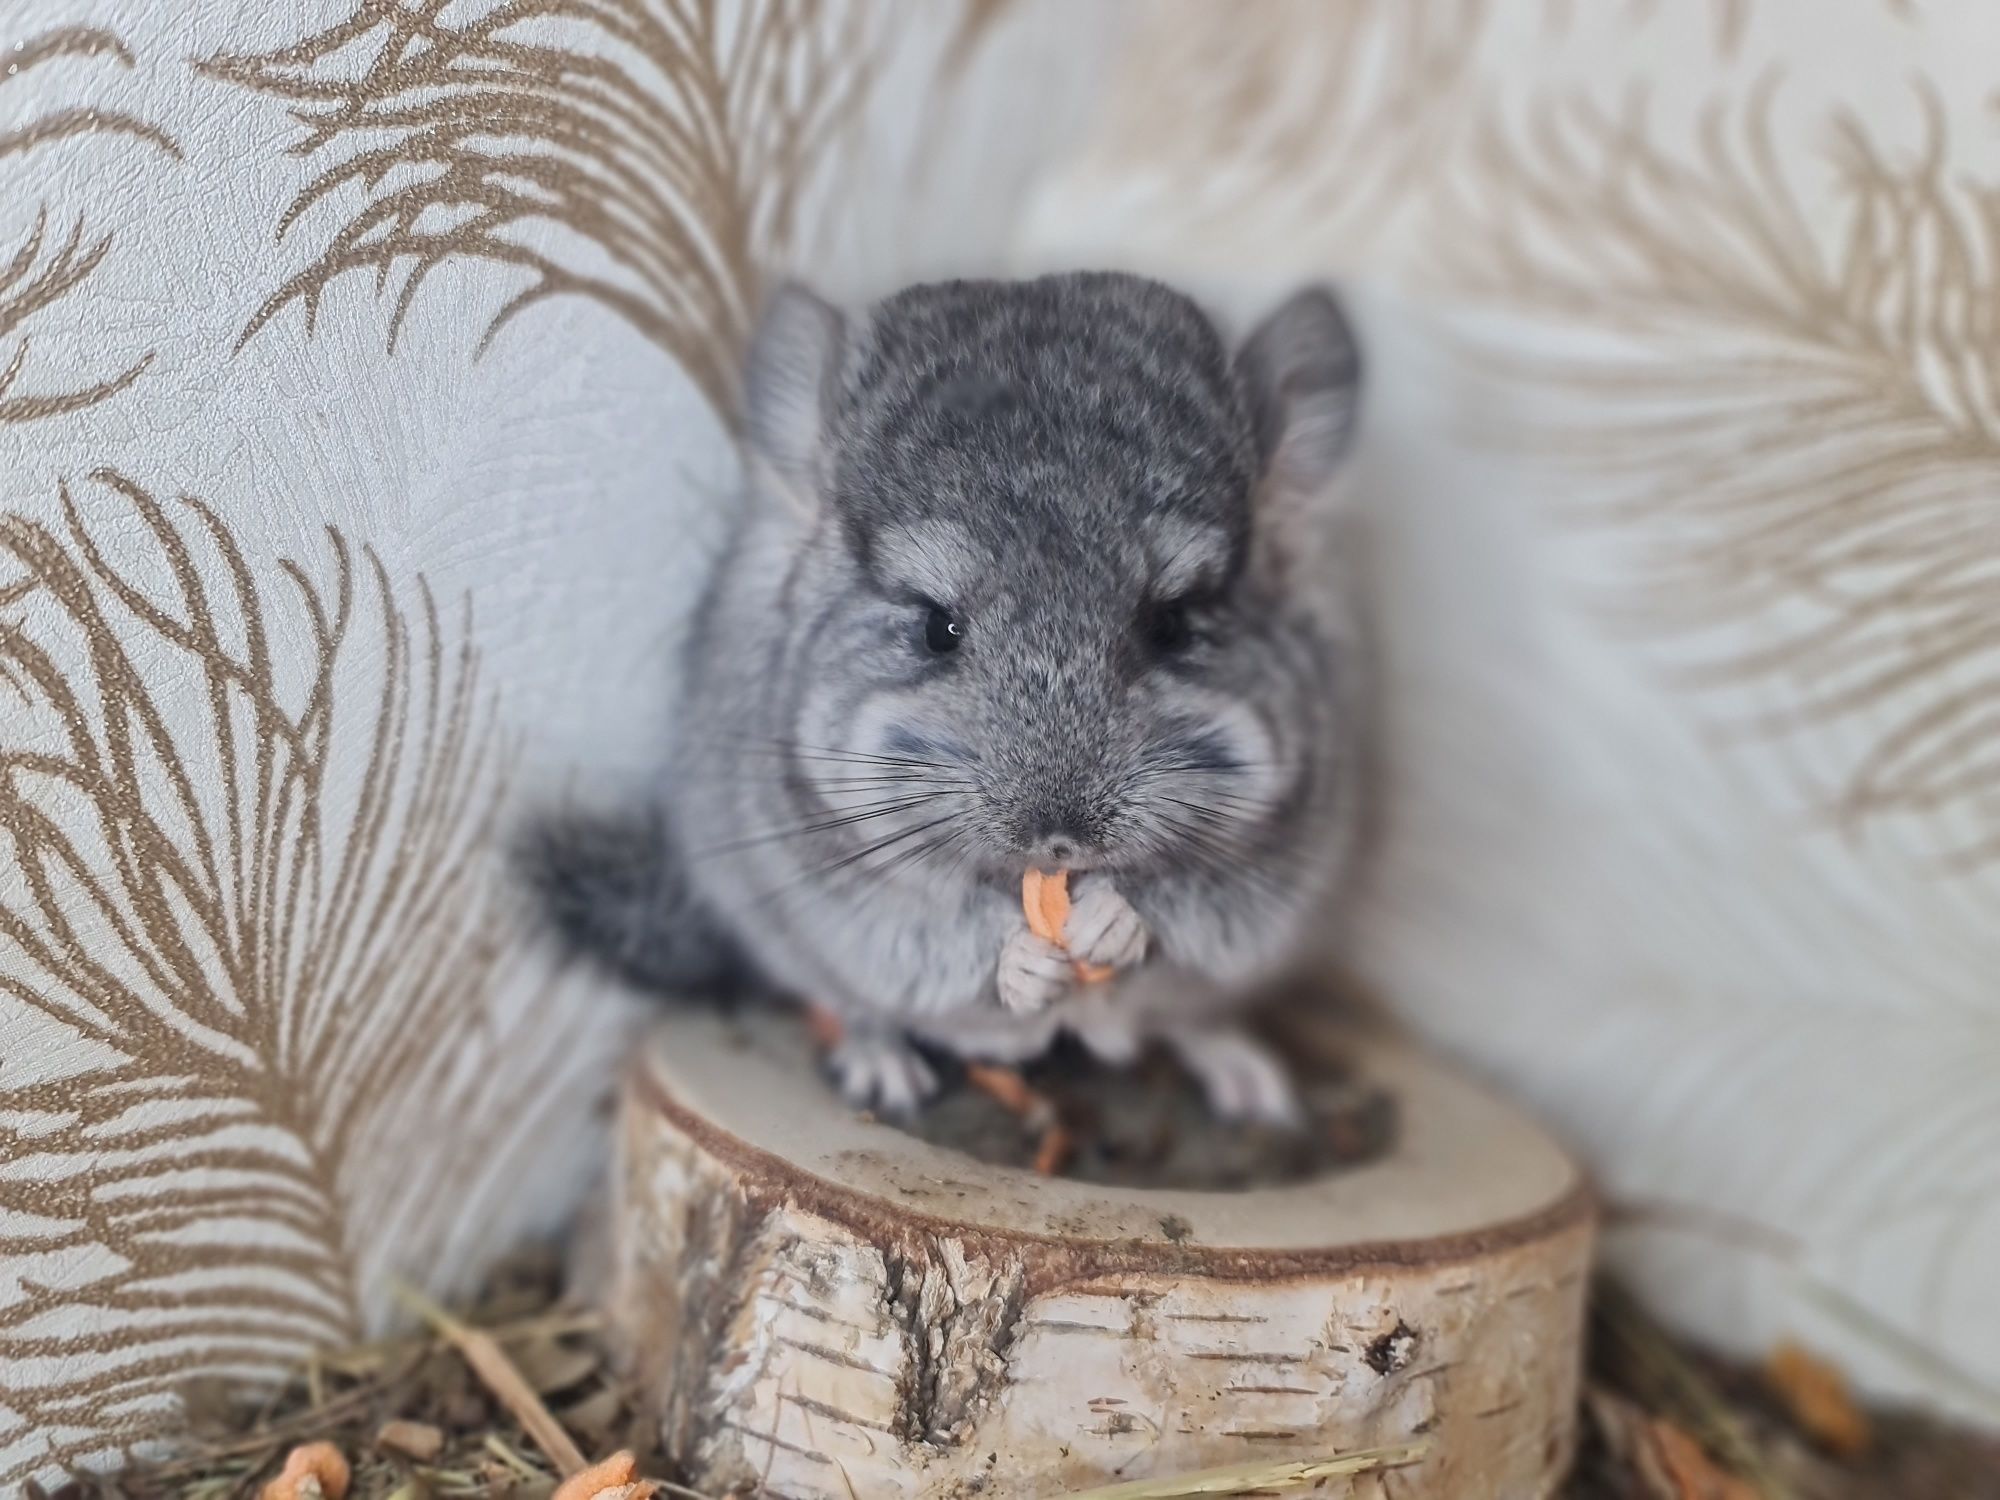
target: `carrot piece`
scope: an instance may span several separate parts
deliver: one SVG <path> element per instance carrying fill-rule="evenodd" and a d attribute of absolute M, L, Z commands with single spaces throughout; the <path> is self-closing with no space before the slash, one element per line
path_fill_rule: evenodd
<path fill-rule="evenodd" d="M 1856 1402 L 1842 1373 L 1794 1342 L 1781 1343 L 1766 1360 L 1764 1378 L 1798 1422 L 1818 1443 L 1840 1457 L 1855 1458 L 1865 1453 L 1872 1444 L 1870 1419 Z"/>
<path fill-rule="evenodd" d="M 1022 891 L 1023 912 L 1030 930 L 1045 941 L 1067 950 L 1064 935 L 1071 909 L 1067 872 L 1046 873 L 1032 869 L 1024 873 Z M 1108 966 L 1092 964 L 1072 959 L 1072 966 L 1079 980 L 1086 984 L 1101 983 L 1113 977 L 1115 971 Z"/>
<path fill-rule="evenodd" d="M 1746 1481 L 1719 1468 L 1696 1441 L 1681 1428 L 1663 1419 L 1654 1419 L 1650 1424 L 1651 1449 L 1650 1455 L 1664 1472 L 1678 1500 L 1756 1500 L 1758 1492 Z"/>
<path fill-rule="evenodd" d="M 1052 1101 L 1035 1091 L 1020 1073 L 1007 1068 L 973 1062 L 966 1067 L 967 1083 L 991 1097 L 1005 1109 L 1031 1125 L 1045 1121 L 1033 1162 L 1033 1169 L 1043 1175 L 1055 1175 L 1061 1172 L 1073 1153 L 1075 1141 L 1057 1117 Z"/>
<path fill-rule="evenodd" d="M 1033 1165 L 1038 1174 L 1051 1176 L 1059 1174 L 1067 1164 L 1074 1150 L 1074 1143 L 1069 1131 L 1059 1123 L 1051 1125 L 1041 1137 Z"/>
<path fill-rule="evenodd" d="M 1031 868 L 1023 876 L 1023 913 L 1031 931 L 1043 940 L 1060 946 L 1063 942 L 1063 931 L 1067 923 L 1071 905 L 1067 885 L 1067 875 L 1063 873 L 1049 874 Z"/>
<path fill-rule="evenodd" d="M 1022 1075 L 1014 1070 L 985 1064 L 971 1063 L 966 1066 L 967 1081 L 978 1090 L 987 1094 L 1012 1114 L 1025 1117 L 1033 1111 L 1039 1100 Z"/>
<path fill-rule="evenodd" d="M 602 1462 L 573 1474 L 556 1489 L 550 1500 L 649 1500 L 658 1490 L 653 1481 L 636 1478 L 637 1462 L 630 1450 L 622 1450 Z"/>
<path fill-rule="evenodd" d="M 260 1492 L 260 1500 L 344 1500 L 351 1478 L 351 1469 L 340 1451 L 333 1443 L 318 1441 L 297 1446 L 290 1451 L 279 1475 L 264 1485 Z"/>

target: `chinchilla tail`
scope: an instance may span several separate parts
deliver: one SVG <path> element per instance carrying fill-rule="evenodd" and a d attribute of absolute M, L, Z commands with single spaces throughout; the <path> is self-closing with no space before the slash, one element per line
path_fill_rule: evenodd
<path fill-rule="evenodd" d="M 591 958 L 634 985 L 670 998 L 730 1002 L 762 988 L 742 949 L 693 890 L 685 858 L 664 810 L 652 808 L 624 817 L 568 815 L 536 823 L 516 847 L 517 865 L 537 898 L 546 920 L 566 947 Z"/>

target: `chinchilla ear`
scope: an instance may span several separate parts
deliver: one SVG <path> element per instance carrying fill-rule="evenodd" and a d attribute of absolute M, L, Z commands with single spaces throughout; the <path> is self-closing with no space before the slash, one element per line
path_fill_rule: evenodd
<path fill-rule="evenodd" d="M 1283 528 L 1326 492 L 1352 440 L 1357 421 L 1361 379 L 1361 358 L 1348 322 L 1332 290 L 1315 286 L 1296 292 L 1247 338 L 1235 361 L 1250 401 L 1262 469 L 1260 504 L 1266 510 L 1265 521 Z"/>
<path fill-rule="evenodd" d="M 832 374 L 837 367 L 844 333 L 842 313 L 800 284 L 786 282 L 770 297 L 748 353 L 743 386 L 743 412 L 748 455 L 767 485 L 804 512 L 817 506 L 824 402 Z"/>

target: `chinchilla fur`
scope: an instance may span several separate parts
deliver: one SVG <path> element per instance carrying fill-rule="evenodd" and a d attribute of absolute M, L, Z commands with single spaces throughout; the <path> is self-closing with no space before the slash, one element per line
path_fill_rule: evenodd
<path fill-rule="evenodd" d="M 1278 1120 L 1296 1108 L 1283 1069 L 1233 1024 L 1244 995 L 1297 954 L 1343 873 L 1354 838 L 1362 664 L 1337 551 L 1341 461 L 1355 423 L 1361 365 L 1346 319 L 1325 289 L 1296 294 L 1231 352 L 1203 309 L 1167 286 L 1124 274 L 918 285 L 850 315 L 791 285 L 772 298 L 747 362 L 743 503 L 686 643 L 686 692 L 654 806 L 628 821 L 551 828 L 537 841 L 541 883 L 566 934 L 632 976 L 661 988 L 762 986 L 828 1008 L 845 1023 L 834 1067 L 855 1103 L 911 1109 L 933 1085 L 913 1039 L 967 1056 L 1021 1059 L 1068 1029 L 1113 1059 L 1155 1036 L 1181 1049 L 1222 1113 Z M 1071 954 L 1137 969 L 1111 986 L 1079 987 L 1066 956 L 1026 931 L 1019 882 L 1028 866 L 1072 872 Z"/>

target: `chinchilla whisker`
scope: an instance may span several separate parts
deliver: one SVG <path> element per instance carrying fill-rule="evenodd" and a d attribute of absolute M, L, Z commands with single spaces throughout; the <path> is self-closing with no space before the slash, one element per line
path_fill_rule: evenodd
<path fill-rule="evenodd" d="M 713 748 L 724 749 L 737 753 L 791 760 L 824 761 L 858 766 L 934 770 L 957 770 L 963 768 L 950 762 L 911 757 L 896 756 L 774 739 L 732 739 L 710 738 L 702 742 Z"/>
<path fill-rule="evenodd" d="M 1153 794 L 1182 806 L 1205 808 L 1220 813 L 1231 814 L 1248 821 L 1255 821 L 1257 817 L 1269 811 L 1268 801 L 1223 788 L 1203 786 L 1179 788 L 1188 795 L 1182 797 L 1166 790 L 1156 790 Z"/>
<path fill-rule="evenodd" d="M 795 750 L 770 747 L 731 747 L 733 753 L 755 756 L 787 763 L 833 764 L 863 769 L 934 771 L 959 769 L 944 763 L 895 759 L 858 754 Z"/>
<path fill-rule="evenodd" d="M 836 806 L 841 798 L 876 792 L 886 795 L 927 790 L 971 793 L 979 786 L 970 778 L 913 772 L 877 772 L 865 769 L 855 774 L 828 774 L 796 768 L 774 771 L 747 768 L 738 772 L 738 781 L 747 786 L 754 784 L 791 794 L 814 798 Z"/>
<path fill-rule="evenodd" d="M 830 878 L 868 858 L 903 841 L 920 835 L 954 820 L 958 814 L 951 814 L 893 834 L 833 861 L 803 870 L 793 878 L 753 898 L 753 905 L 766 906 L 801 887 Z M 861 874 L 868 876 L 873 873 L 864 869 Z"/>
<path fill-rule="evenodd" d="M 1275 772 L 1282 776 L 1290 776 L 1296 768 L 1285 762 L 1234 762 L 1224 765 L 1205 764 L 1188 762 L 1150 765 L 1135 770 L 1128 779 L 1130 785 L 1143 785 L 1169 778 L 1198 777 L 1213 780 L 1239 777 L 1253 773 Z"/>
<path fill-rule="evenodd" d="M 1183 819 L 1162 815 L 1161 824 L 1184 842 L 1184 851 L 1199 855 L 1210 872 L 1222 878 L 1253 883 L 1274 894 L 1283 893 L 1283 884 L 1265 866 L 1262 856 L 1252 854 L 1218 838 L 1211 832 Z"/>
<path fill-rule="evenodd" d="M 1285 848 L 1253 849 L 1246 844 L 1238 832 L 1240 826 L 1233 820 L 1204 816 L 1198 824 L 1168 813 L 1160 821 L 1191 842 L 1197 842 L 1226 861 L 1229 873 L 1247 879 L 1261 881 L 1272 891 L 1283 891 L 1283 886 L 1270 867 L 1275 861 L 1285 872 L 1302 873 L 1306 858 L 1297 851 Z M 1165 799 L 1185 807 L 1199 816 L 1207 814 L 1207 809 L 1175 799 Z"/>
<path fill-rule="evenodd" d="M 949 829 L 946 833 L 925 841 L 911 849 L 899 850 L 886 862 L 877 866 L 869 871 L 871 878 L 885 876 L 903 868 L 913 868 L 922 864 L 941 849 L 950 845 L 956 833 Z"/>
<path fill-rule="evenodd" d="M 1203 849 L 1178 840 L 1157 839 L 1149 841 L 1149 850 L 1156 859 L 1172 858 L 1186 872 L 1216 884 L 1225 884 L 1229 878 L 1228 870 L 1214 856 Z"/>
<path fill-rule="evenodd" d="M 898 832 L 839 858 L 813 872 L 816 876 L 827 877 L 845 871 L 874 855 L 903 841 L 923 834 L 953 821 L 959 814 L 951 813 Z"/>
<path fill-rule="evenodd" d="M 1217 859 L 1228 859 L 1236 857 L 1238 852 L 1210 831 L 1186 820 L 1167 816 L 1162 818 L 1163 824 L 1190 846 Z"/>
<path fill-rule="evenodd" d="M 770 843 L 810 836 L 920 808 L 945 794 L 925 794 L 896 799 L 842 812 L 838 815 L 814 820 L 736 840 L 692 853 L 691 858 L 705 858 Z"/>
<path fill-rule="evenodd" d="M 948 881 L 956 878 L 972 856 L 975 848 L 972 827 L 962 821 L 939 838 L 930 842 L 917 863 L 941 852 L 947 857 L 939 873 L 939 878 Z"/>
<path fill-rule="evenodd" d="M 852 816 L 766 832 L 692 851 L 687 857 L 692 861 L 705 861 L 765 846 L 803 839 L 843 827 L 856 825 L 892 816 L 906 809 L 890 808 Z"/>
<path fill-rule="evenodd" d="M 952 763 L 914 756 L 899 756 L 791 741 L 775 740 L 767 743 L 786 753 L 802 756 L 821 756 L 851 761 L 897 766 L 943 769 L 953 768 Z"/>
<path fill-rule="evenodd" d="M 810 784 L 816 790 L 837 789 L 841 790 L 896 785 L 920 785 L 957 790 L 970 790 L 974 784 L 968 781 L 946 781 L 926 775 L 906 773 L 893 775 L 858 777 L 813 778 Z"/>
<path fill-rule="evenodd" d="M 1206 825 L 1220 832 L 1233 832 L 1242 828 L 1247 821 L 1243 814 L 1260 810 L 1255 803 L 1245 802 L 1218 806 L 1211 802 L 1201 802 L 1162 793 L 1161 800 L 1195 815 Z"/>
<path fill-rule="evenodd" d="M 884 850 L 955 820 L 960 815 L 955 812 L 896 832 L 838 858 L 801 871 L 793 878 L 755 898 L 756 904 L 764 905 L 776 900 L 798 888 L 835 875 Z"/>
<path fill-rule="evenodd" d="M 949 860 L 944 872 L 944 879 L 956 880 L 975 857 L 977 846 L 969 828 L 961 827 L 954 831 Z"/>
<path fill-rule="evenodd" d="M 1199 802 L 1188 798 L 1162 793 L 1160 799 L 1171 805 L 1195 812 L 1211 818 L 1226 819 L 1226 814 L 1211 802 Z"/>

